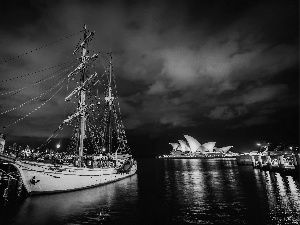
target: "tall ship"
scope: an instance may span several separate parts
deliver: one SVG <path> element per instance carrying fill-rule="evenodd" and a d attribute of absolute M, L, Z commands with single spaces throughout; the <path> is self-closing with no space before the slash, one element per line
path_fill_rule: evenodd
<path fill-rule="evenodd" d="M 170 154 L 166 155 L 159 156 L 159 158 L 177 159 L 188 158 L 229 158 L 236 157 L 237 154 L 233 153 L 234 152 L 228 151 L 234 146 L 228 146 L 219 148 L 215 146 L 216 142 L 209 142 L 202 144 L 201 144 L 194 138 L 188 135 L 184 135 L 184 136 L 186 140 L 180 140 L 179 139 L 177 143 L 169 143 L 172 147 Z"/>
<path fill-rule="evenodd" d="M 79 54 L 71 70 L 61 75 L 59 81 L 39 96 L 39 100 L 43 94 L 52 91 L 56 88 L 62 88 L 64 83 L 68 92 L 64 100 L 68 108 L 73 110 L 42 145 L 36 149 L 17 149 L 15 145 L 11 148 L 5 147 L 5 129 L 0 138 L 0 165 L 11 168 L 7 171 L 0 169 L 0 175 L 5 175 L 10 179 L 17 179 L 11 175 L 11 170 L 18 174 L 19 181 L 26 190 L 29 195 L 46 194 L 71 191 L 89 188 L 121 180 L 136 174 L 137 170 L 137 162 L 133 157 L 127 139 L 121 117 L 112 62 L 112 53 L 103 54 L 107 59 L 109 65 L 104 66 L 102 74 L 90 71 L 96 68 L 95 64 L 99 59 L 99 53 L 89 54 L 88 44 L 92 41 L 95 32 L 90 32 L 84 24 L 84 29 L 79 32 L 84 34 L 73 53 L 74 55 Z M 59 152 L 51 151 L 45 147 L 67 126 L 72 133 L 67 151 Z M 25 119 L 32 113 L 37 111 L 50 101 L 53 95 L 30 113 L 10 124 L 16 126 L 20 120 Z M 38 98 L 34 98 L 16 107 L 6 110 L 0 114 L 3 115 L 32 102 Z M 38 81 L 34 84 L 49 80 L 49 77 Z"/>

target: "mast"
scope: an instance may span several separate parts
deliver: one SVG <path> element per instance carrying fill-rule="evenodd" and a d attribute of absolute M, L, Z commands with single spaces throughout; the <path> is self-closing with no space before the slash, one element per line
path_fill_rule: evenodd
<path fill-rule="evenodd" d="M 108 118 L 108 152 L 111 153 L 112 147 L 112 129 L 111 124 L 112 120 L 111 116 L 112 118 L 111 111 L 112 113 L 113 102 L 114 98 L 112 94 L 112 88 L 111 84 L 112 76 L 112 55 L 110 52 L 109 74 L 108 83 L 108 95 L 105 99 L 109 107 Z"/>
<path fill-rule="evenodd" d="M 85 105 L 85 90 L 83 87 L 80 91 L 79 112 L 80 110 L 80 128 L 79 147 L 79 165 L 81 168 L 81 164 L 83 155 L 83 147 L 84 149 L 83 141 L 85 137 L 85 130 L 86 114 L 84 109 Z M 81 60 L 84 65 L 86 62 L 86 55 L 87 51 L 86 47 L 87 43 L 84 41 L 82 43 L 82 53 Z M 80 85 L 81 86 L 83 86 L 85 79 L 85 68 L 83 68 L 81 72 Z M 87 36 L 87 32 L 86 25 L 84 25 L 84 38 L 83 40 L 86 40 Z"/>
<path fill-rule="evenodd" d="M 80 83 L 65 99 L 65 101 L 69 101 L 74 95 L 78 93 L 80 97 L 77 108 L 76 112 L 64 120 L 63 124 L 68 123 L 79 116 L 80 120 L 79 128 L 77 133 L 79 136 L 79 140 L 77 141 L 76 150 L 78 146 L 79 165 L 81 168 L 82 156 L 83 158 L 84 143 L 83 143 L 86 136 L 85 132 L 86 128 L 86 119 L 87 117 L 86 110 L 95 104 L 86 105 L 86 87 L 85 89 L 86 84 L 90 82 L 97 76 L 96 72 L 88 77 L 86 75 L 86 71 L 87 65 L 89 61 L 93 61 L 98 58 L 98 54 L 94 54 L 91 56 L 87 55 L 88 53 L 87 47 L 88 43 L 92 38 L 95 32 L 90 32 L 89 35 L 85 24 L 83 32 L 84 36 L 82 43 L 78 44 L 73 53 L 74 55 L 81 47 L 82 51 L 82 54 L 80 58 L 80 63 L 75 70 L 71 72 L 68 76 L 69 79 L 73 77 L 80 72 Z"/>
<path fill-rule="evenodd" d="M 78 131 L 79 136 L 79 140 L 76 145 L 79 146 L 78 152 L 79 158 L 79 166 L 81 166 L 82 159 L 83 155 L 84 145 L 83 143 L 86 136 L 85 132 L 86 128 L 86 117 L 87 119 L 86 111 L 92 104 L 89 106 L 86 105 L 86 90 L 85 85 L 90 82 L 91 82 L 94 77 L 98 75 L 96 72 L 88 77 L 86 74 L 86 68 L 88 63 L 97 59 L 99 54 L 94 54 L 91 56 L 87 56 L 88 52 L 87 47 L 88 43 L 92 38 L 95 32 L 90 32 L 89 35 L 87 30 L 86 25 L 84 25 L 83 36 L 83 41 L 79 44 L 77 46 L 73 52 L 74 55 L 80 49 L 82 49 L 82 54 L 80 58 L 80 63 L 75 70 L 68 75 L 68 79 L 73 77 L 80 72 L 80 85 L 76 88 L 73 91 L 70 95 L 65 98 L 65 101 L 69 101 L 74 95 L 78 93 L 80 97 L 78 104 L 77 111 L 66 119 L 65 118 L 64 123 L 68 123 L 75 118 L 79 116 L 80 118 L 79 130 Z"/>

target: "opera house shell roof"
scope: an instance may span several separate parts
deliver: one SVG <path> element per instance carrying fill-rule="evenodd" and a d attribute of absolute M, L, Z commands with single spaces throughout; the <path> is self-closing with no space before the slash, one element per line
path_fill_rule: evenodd
<path fill-rule="evenodd" d="M 232 146 L 228 146 L 220 148 L 215 147 L 216 142 L 208 142 L 201 145 L 196 139 L 188 135 L 184 135 L 185 138 L 187 142 L 186 142 L 182 140 L 178 140 L 179 144 L 177 143 L 168 143 L 172 145 L 173 149 L 173 151 L 178 151 L 194 153 L 203 153 L 203 154 L 215 152 L 224 153 L 228 152 L 230 148 L 234 147 Z"/>

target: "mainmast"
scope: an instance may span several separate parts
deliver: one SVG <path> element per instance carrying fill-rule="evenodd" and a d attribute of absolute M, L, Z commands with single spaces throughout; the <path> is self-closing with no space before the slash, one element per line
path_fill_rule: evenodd
<path fill-rule="evenodd" d="M 98 57 L 97 53 L 90 57 L 86 54 L 88 53 L 87 49 L 88 41 L 91 40 L 91 39 L 95 32 L 91 32 L 88 36 L 88 32 L 85 24 L 83 32 L 84 36 L 83 40 L 76 48 L 73 53 L 74 55 L 81 47 L 82 51 L 82 54 L 80 59 L 81 63 L 80 64 L 73 72 L 68 75 L 69 78 L 73 76 L 78 72 L 80 71 L 81 72 L 80 81 L 80 85 L 64 100 L 69 101 L 71 97 L 77 93 L 79 90 L 79 95 L 80 97 L 77 112 L 64 121 L 65 122 L 63 123 L 68 122 L 77 116 L 80 116 L 79 135 L 79 166 L 81 166 L 82 159 L 83 155 L 84 144 L 83 143 L 85 137 L 86 123 L 86 102 L 85 104 L 86 97 L 86 93 L 85 84 L 95 76 L 98 74 L 96 73 L 90 76 L 90 78 L 86 77 L 86 64 L 91 60 L 93 60 Z"/>
<path fill-rule="evenodd" d="M 80 132 L 79 151 L 79 166 L 81 167 L 82 158 L 83 154 L 83 150 L 84 146 L 83 143 L 85 136 L 85 130 L 86 114 L 84 109 L 85 105 L 85 96 L 86 92 L 84 86 L 80 91 L 79 111 L 81 112 L 80 119 Z M 82 52 L 81 61 L 84 65 L 86 63 L 86 59 L 87 49 L 86 50 L 87 43 L 84 41 L 82 43 Z M 81 72 L 80 85 L 81 86 L 83 86 L 85 79 L 85 68 L 83 68 Z M 85 41 L 87 37 L 87 34 L 86 25 L 84 25 L 84 39 Z"/>

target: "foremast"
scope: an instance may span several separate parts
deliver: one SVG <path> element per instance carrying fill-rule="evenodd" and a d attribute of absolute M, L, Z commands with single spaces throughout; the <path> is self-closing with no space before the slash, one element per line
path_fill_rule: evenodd
<path fill-rule="evenodd" d="M 111 153 L 112 151 L 112 130 L 111 126 L 112 120 L 112 116 L 113 104 L 114 98 L 112 94 L 112 55 L 110 52 L 109 74 L 108 81 L 108 92 L 106 97 L 105 98 L 106 104 L 107 104 L 109 109 L 108 116 L 108 152 Z"/>
<path fill-rule="evenodd" d="M 130 151 L 127 141 L 123 124 L 121 120 L 121 116 L 120 107 L 116 108 L 115 102 L 117 99 L 117 94 L 115 90 L 116 88 L 116 84 L 114 78 L 113 72 L 112 57 L 112 53 L 110 53 L 109 69 L 108 78 L 108 83 L 105 96 L 106 107 L 107 105 L 105 116 L 106 126 L 104 135 L 105 139 L 104 145 L 107 149 L 107 152 L 111 154 L 115 153 L 115 160 L 117 160 L 117 153 L 123 154 L 122 153 Z M 113 143 L 113 131 L 116 136 Z M 116 147 L 115 150 L 112 150 L 113 144 L 115 144 L 114 147 Z"/>

